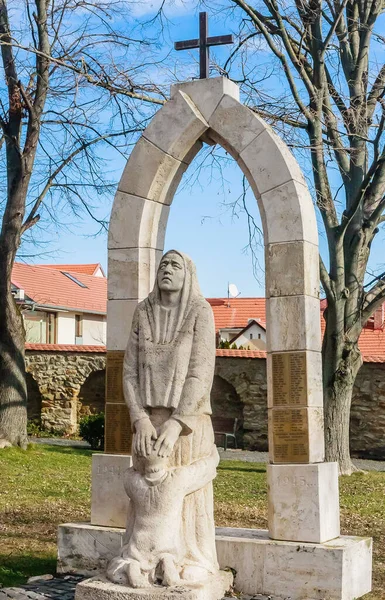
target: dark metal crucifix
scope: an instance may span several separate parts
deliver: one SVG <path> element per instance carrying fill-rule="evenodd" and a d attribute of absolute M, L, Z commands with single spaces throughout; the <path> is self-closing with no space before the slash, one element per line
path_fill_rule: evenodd
<path fill-rule="evenodd" d="M 233 35 L 227 35 L 208 37 L 208 17 L 206 12 L 199 12 L 199 39 L 193 39 L 179 42 L 175 42 L 174 46 L 175 50 L 183 50 L 199 48 L 200 54 L 200 79 L 204 79 L 209 77 L 209 46 L 223 45 L 233 43 Z"/>

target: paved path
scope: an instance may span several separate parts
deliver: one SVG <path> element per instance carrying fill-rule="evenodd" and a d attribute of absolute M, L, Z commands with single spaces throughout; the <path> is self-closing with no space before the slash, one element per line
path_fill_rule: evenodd
<path fill-rule="evenodd" d="M 268 461 L 268 452 L 246 451 L 229 449 L 225 452 L 222 448 L 218 448 L 221 460 L 237 460 L 247 462 L 257 462 L 264 463 Z M 368 471 L 378 471 L 385 472 L 385 461 L 379 461 L 364 459 L 353 459 L 353 463 L 360 469 Z"/>
<path fill-rule="evenodd" d="M 264 463 L 268 461 L 268 452 L 248 451 L 229 449 L 225 452 L 222 448 L 218 448 L 221 460 L 237 460 L 245 462 Z M 30 441 L 34 443 L 86 449 L 90 449 L 90 445 L 86 442 L 82 440 L 76 440 L 57 438 L 37 438 L 31 437 Z M 358 468 L 367 471 L 378 471 L 385 472 L 385 461 L 379 461 L 364 459 L 354 459 L 353 462 Z"/>
<path fill-rule="evenodd" d="M 82 576 L 63 575 L 47 580 L 41 580 L 18 587 L 0 588 L 0 600 L 74 600 L 75 588 L 78 583 L 84 579 Z M 239 600 L 283 600 L 285 599 L 262 595 L 246 596 L 233 595 Z M 222 600 L 229 600 L 225 598 Z"/>

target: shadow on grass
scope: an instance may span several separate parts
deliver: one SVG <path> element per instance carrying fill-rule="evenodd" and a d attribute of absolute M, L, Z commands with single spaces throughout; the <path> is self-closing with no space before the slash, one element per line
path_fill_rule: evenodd
<path fill-rule="evenodd" d="M 12 587 L 26 583 L 27 579 L 31 576 L 56 573 L 56 556 L 39 556 L 35 554 L 24 554 L 9 556 L 0 553 L 0 582 L 3 587 Z"/>
<path fill-rule="evenodd" d="M 94 453 L 97 453 L 97 451 L 90 449 L 80 448 L 68 446 L 63 446 L 43 444 L 39 444 L 39 447 L 42 447 L 46 451 L 51 453 L 71 455 L 90 456 Z"/>
<path fill-rule="evenodd" d="M 223 471 L 230 471 L 242 473 L 257 473 L 266 474 L 266 467 L 260 464 L 240 463 L 235 464 L 232 462 L 228 461 L 231 464 L 226 464 L 227 461 L 223 461 L 218 465 L 218 470 Z"/>

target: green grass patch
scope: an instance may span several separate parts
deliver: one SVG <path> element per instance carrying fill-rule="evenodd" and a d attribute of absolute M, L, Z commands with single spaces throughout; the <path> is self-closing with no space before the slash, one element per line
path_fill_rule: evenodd
<path fill-rule="evenodd" d="M 31 445 L 26 452 L 15 448 L 0 450 L 0 581 L 5 587 L 24 583 L 29 576 L 47 573 L 55 573 L 56 559 L 56 532 L 58 524 L 71 521 L 87 521 L 90 517 L 91 451 L 46 445 Z M 342 532 L 346 534 L 374 537 L 374 592 L 367 596 L 366 600 L 385 600 L 385 472 L 358 473 L 340 479 Z M 214 483 L 216 525 L 221 526 L 267 528 L 267 490 L 265 465 L 235 461 L 222 461 L 219 466 L 217 478 Z"/>

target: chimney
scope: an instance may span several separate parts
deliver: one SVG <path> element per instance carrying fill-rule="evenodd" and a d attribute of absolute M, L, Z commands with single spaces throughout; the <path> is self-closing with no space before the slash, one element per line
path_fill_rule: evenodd
<path fill-rule="evenodd" d="M 374 330 L 382 330 L 384 326 L 384 304 L 382 304 L 375 312 L 373 316 L 374 320 Z"/>

